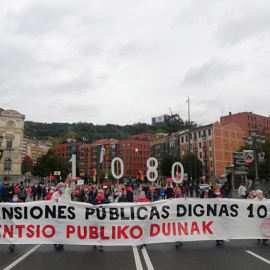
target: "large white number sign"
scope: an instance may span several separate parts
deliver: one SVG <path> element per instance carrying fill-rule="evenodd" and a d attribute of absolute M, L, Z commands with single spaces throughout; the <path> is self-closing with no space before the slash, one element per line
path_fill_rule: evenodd
<path fill-rule="evenodd" d="M 183 165 L 179 162 L 175 162 L 172 166 L 172 173 L 171 171 L 173 181 L 176 183 L 182 183 L 183 181 L 184 174 L 184 170 Z M 181 171 L 180 175 L 180 179 L 176 179 L 175 176 L 175 168 L 176 166 L 180 166 Z"/>
<path fill-rule="evenodd" d="M 147 179 L 152 182 L 153 182 L 157 179 L 158 175 L 157 166 L 158 168 L 158 162 L 156 158 L 152 157 L 150 157 L 147 161 L 147 169 L 148 167 L 147 174 Z M 153 161 L 155 165 L 153 166 L 152 167 L 150 161 Z M 154 173 L 154 177 L 152 179 L 151 174 L 152 173 Z"/>
<path fill-rule="evenodd" d="M 111 171 L 114 178 L 119 179 L 123 177 L 124 171 L 124 165 L 122 159 L 118 157 L 116 157 L 112 160 L 111 165 Z M 122 172 L 118 175 L 115 174 L 115 172 L 114 163 L 117 161 L 119 161 L 120 165 L 120 170 Z"/>

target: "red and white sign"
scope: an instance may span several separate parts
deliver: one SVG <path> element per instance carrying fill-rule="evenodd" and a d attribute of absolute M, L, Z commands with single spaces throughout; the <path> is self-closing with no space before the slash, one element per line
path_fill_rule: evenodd
<path fill-rule="evenodd" d="M 90 204 L 75 202 L 68 202 L 38 201 L 26 203 L 6 203 L 0 204 L 0 238 L 1 244 L 53 244 L 98 245 L 123 246 L 182 241 L 220 240 L 231 239 L 253 239 L 270 238 L 270 223 L 269 214 L 270 204 L 269 200 L 213 199 L 191 199 L 176 199 L 159 201 L 152 203 L 134 203 L 110 204 L 94 206 Z"/>

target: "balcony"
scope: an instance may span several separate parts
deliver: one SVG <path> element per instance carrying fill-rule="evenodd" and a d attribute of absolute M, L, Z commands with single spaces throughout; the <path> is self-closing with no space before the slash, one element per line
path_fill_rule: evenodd
<path fill-rule="evenodd" d="M 205 134 L 203 134 L 202 137 L 203 140 L 206 140 L 207 139 L 207 135 Z"/>
<path fill-rule="evenodd" d="M 198 152 L 198 147 L 194 147 L 194 152 Z"/>

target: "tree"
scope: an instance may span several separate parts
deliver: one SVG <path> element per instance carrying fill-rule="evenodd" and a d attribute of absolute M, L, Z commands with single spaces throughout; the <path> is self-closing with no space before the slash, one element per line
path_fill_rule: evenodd
<path fill-rule="evenodd" d="M 170 155 L 166 155 L 161 161 L 160 170 L 162 174 L 163 175 L 169 177 L 171 177 L 171 172 L 173 163 L 178 162 L 180 162 L 180 159 L 174 156 Z"/>
<path fill-rule="evenodd" d="M 33 175 L 42 177 L 46 177 L 53 173 L 55 171 L 61 171 L 61 175 L 65 178 L 67 176 L 68 172 L 68 167 L 66 161 L 61 157 L 57 155 L 55 155 L 52 149 L 49 149 L 49 150 L 46 155 L 42 155 L 44 156 L 38 158 L 36 163 L 33 167 Z"/>
<path fill-rule="evenodd" d="M 110 179 L 114 179 L 113 178 L 111 171 L 112 170 L 105 169 L 103 169 L 99 172 L 100 182 L 104 182 L 107 181 L 105 180 L 110 181 Z M 108 171 L 108 179 L 105 179 L 105 172 Z"/>
<path fill-rule="evenodd" d="M 30 156 L 27 155 L 23 158 L 22 163 L 21 170 L 22 174 L 24 174 L 28 172 L 32 172 L 33 165 L 33 161 Z"/>
<path fill-rule="evenodd" d="M 182 161 L 181 162 L 184 168 L 185 173 L 189 173 L 190 169 L 189 161 L 190 162 L 191 160 L 191 176 L 193 180 L 199 179 L 203 174 L 203 167 L 202 162 L 198 159 L 197 155 L 195 155 L 192 153 L 187 153 L 182 157 Z"/>

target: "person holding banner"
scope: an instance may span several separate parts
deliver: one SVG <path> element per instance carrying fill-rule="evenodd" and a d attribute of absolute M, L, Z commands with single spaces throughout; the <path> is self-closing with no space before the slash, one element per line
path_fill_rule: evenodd
<path fill-rule="evenodd" d="M 243 183 L 241 183 L 238 189 L 238 194 L 241 199 L 246 199 L 247 190 Z"/>
<path fill-rule="evenodd" d="M 138 202 L 149 202 L 151 201 L 147 199 L 145 195 L 145 192 L 143 191 L 141 191 L 139 195 L 139 197 L 136 201 L 135 199 L 136 204 Z"/>
<path fill-rule="evenodd" d="M 22 201 L 19 199 L 17 194 L 14 194 L 12 199 L 11 202 L 14 203 L 18 203 Z M 11 244 L 9 247 L 10 251 L 14 251 L 15 247 L 15 244 Z"/>
<path fill-rule="evenodd" d="M 55 200 L 57 202 L 62 201 L 60 202 L 71 201 L 71 195 L 75 190 L 75 184 L 74 180 L 70 182 L 72 183 L 71 184 L 69 189 L 65 189 L 65 184 L 62 182 L 61 181 L 58 185 L 58 190 L 53 193 L 51 199 L 51 200 Z M 60 244 L 54 244 L 54 247 L 57 249 L 63 249 L 64 245 Z"/>
<path fill-rule="evenodd" d="M 256 190 L 256 193 L 257 195 L 255 199 L 257 199 L 261 201 L 267 199 L 263 197 L 263 191 L 261 190 Z M 269 245 L 268 239 L 262 239 L 263 246 L 264 245 Z M 257 242 L 260 243 L 261 243 L 261 239 L 257 239 Z"/>
<path fill-rule="evenodd" d="M 110 203 L 108 199 L 106 199 L 104 195 L 104 192 L 101 188 L 98 192 L 97 196 L 96 197 L 92 202 L 93 206 L 94 205 L 109 204 Z M 103 246 L 99 246 L 99 251 L 103 251 Z"/>

